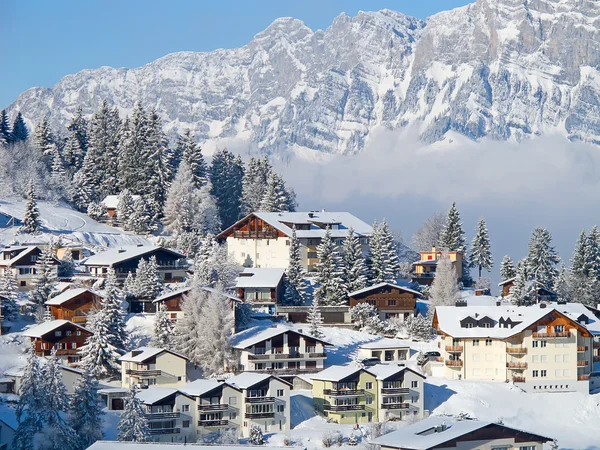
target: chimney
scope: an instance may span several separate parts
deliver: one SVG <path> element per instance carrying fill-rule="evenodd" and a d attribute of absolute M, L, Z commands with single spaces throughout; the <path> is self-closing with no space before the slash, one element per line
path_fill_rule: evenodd
<path fill-rule="evenodd" d="M 545 308 L 547 307 L 546 303 L 541 303 L 539 304 L 540 308 Z"/>
<path fill-rule="evenodd" d="M 314 217 L 314 213 L 313 212 L 309 212 L 308 214 L 309 218 L 313 218 Z"/>
<path fill-rule="evenodd" d="M 434 245 L 432 248 L 432 252 L 436 252 L 436 248 Z"/>
<path fill-rule="evenodd" d="M 127 250 L 120 248 L 122 249 L 118 249 L 118 253 L 123 253 Z"/>
<path fill-rule="evenodd" d="M 134 350 L 130 353 L 132 353 L 132 357 L 134 357 L 139 355 L 144 352 L 138 350 Z"/>
<path fill-rule="evenodd" d="M 324 208 L 322 208 L 321 212 L 325 213 L 326 211 L 326 209 Z"/>
<path fill-rule="evenodd" d="M 497 302 L 496 300 L 496 306 L 501 306 L 501 302 L 502 303 L 499 299 Z"/>
<path fill-rule="evenodd" d="M 137 246 L 135 247 L 141 247 L 144 245 L 140 243 L 139 243 L 135 245 Z"/>

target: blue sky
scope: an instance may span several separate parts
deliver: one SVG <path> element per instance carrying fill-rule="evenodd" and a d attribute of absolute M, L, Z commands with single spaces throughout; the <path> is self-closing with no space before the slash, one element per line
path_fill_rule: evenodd
<path fill-rule="evenodd" d="M 218 48 L 231 48 L 243 45 L 278 17 L 291 16 L 302 20 L 313 29 L 325 29 L 341 11 L 354 16 L 359 10 L 372 11 L 386 8 L 423 18 L 440 11 L 467 4 L 469 0 L 272 0 L 173 0 L 169 1 L 147 0 L 54 0 L 34 0 L 10 1 L 3 2 L 0 24 L 2 30 L 4 61 L 11 69 L 0 71 L 0 108 L 9 104 L 23 91 L 34 86 L 51 86 L 64 76 L 88 68 L 95 68 L 105 65 L 116 67 L 137 67 L 172 52 L 181 51 L 208 51 Z"/>

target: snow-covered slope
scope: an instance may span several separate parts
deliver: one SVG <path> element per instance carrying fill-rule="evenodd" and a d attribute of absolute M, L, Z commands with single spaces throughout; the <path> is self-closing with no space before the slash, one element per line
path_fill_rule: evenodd
<path fill-rule="evenodd" d="M 371 132 L 378 127 L 395 128 L 414 125 L 426 143 L 442 140 L 446 133 L 457 132 L 474 140 L 486 136 L 512 141 L 556 130 L 572 139 L 600 143 L 600 3 L 590 0 L 478 0 L 475 4 L 435 15 L 425 22 L 393 11 L 361 12 L 355 17 L 340 14 L 326 31 L 312 31 L 300 21 L 288 17 L 277 20 L 242 48 L 203 53 L 185 52 L 171 54 L 137 69 L 103 67 L 66 76 L 51 89 L 33 88 L 23 93 L 8 109 L 21 112 L 34 122 L 49 114 L 54 125 L 65 124 L 80 104 L 88 115 L 106 98 L 126 114 L 139 99 L 146 107 L 156 106 L 170 132 L 192 127 L 203 142 L 240 138 L 270 152 L 294 147 L 333 153 L 355 153 L 363 148 Z"/>

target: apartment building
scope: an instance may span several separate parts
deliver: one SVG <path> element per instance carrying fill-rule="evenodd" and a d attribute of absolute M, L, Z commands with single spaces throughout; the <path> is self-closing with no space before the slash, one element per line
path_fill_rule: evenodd
<path fill-rule="evenodd" d="M 406 367 L 394 365 L 377 365 L 372 367 L 362 368 L 355 366 L 333 366 L 313 376 L 313 399 L 316 410 L 328 418 L 340 424 L 350 424 L 376 422 L 380 422 L 384 420 L 401 420 L 411 415 L 422 418 L 424 414 L 423 381 L 425 377 L 416 371 Z"/>
<path fill-rule="evenodd" d="M 264 373 L 277 375 L 291 382 L 296 375 L 307 373 L 316 373 L 323 369 L 323 364 L 327 357 L 326 347 L 332 345 L 327 342 L 304 333 L 300 330 L 281 325 L 269 327 L 254 327 L 236 334 L 232 338 L 232 345 L 237 357 L 239 371 Z"/>
<path fill-rule="evenodd" d="M 136 397 L 139 399 L 143 406 L 149 427 L 149 431 L 152 441 L 157 442 L 171 442 L 186 443 L 195 441 L 194 413 L 196 404 L 194 398 L 182 392 L 172 388 L 160 387 L 154 387 L 149 389 L 143 389 L 136 393 Z"/>
<path fill-rule="evenodd" d="M 186 383 L 186 367 L 188 359 L 184 356 L 163 348 L 146 347 L 142 347 L 127 353 L 120 358 L 121 363 L 122 387 L 126 388 L 155 386 L 175 388 Z"/>
<path fill-rule="evenodd" d="M 496 381 L 513 381 L 525 390 L 533 392 L 548 391 L 574 391 L 589 392 L 589 379 L 593 366 L 593 337 L 584 318 L 577 316 L 564 305 L 550 306 L 543 304 L 527 307 L 505 306 L 467 306 L 463 307 L 445 306 L 436 308 L 433 324 L 441 338 L 439 344 L 444 366 L 443 373 L 446 377 L 456 379 Z"/>
<path fill-rule="evenodd" d="M 294 227 L 300 244 L 302 264 L 306 271 L 314 271 L 317 262 L 317 248 L 325 234 L 327 228 L 331 229 L 331 235 L 340 250 L 344 240 L 348 235 L 348 229 L 352 227 L 355 233 L 359 237 L 364 255 L 368 253 L 369 238 L 372 233 L 372 227 L 348 212 L 255 212 L 243 218 L 219 234 L 217 238 L 226 243 L 228 251 L 234 261 L 246 267 L 269 268 L 284 268 L 289 266 L 289 250 L 290 240 Z"/>

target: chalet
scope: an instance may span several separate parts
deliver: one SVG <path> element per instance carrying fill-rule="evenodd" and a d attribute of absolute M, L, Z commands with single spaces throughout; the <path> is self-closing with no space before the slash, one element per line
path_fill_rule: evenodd
<path fill-rule="evenodd" d="M 258 326 L 238 333 L 232 337 L 232 345 L 237 357 L 239 371 L 246 371 L 273 374 L 292 381 L 297 374 L 315 373 L 323 369 L 323 363 L 327 357 L 325 348 L 331 344 L 303 333 L 299 330 L 283 326 L 262 327 Z"/>
<path fill-rule="evenodd" d="M 155 442 L 175 442 L 182 443 L 193 442 L 196 440 L 194 422 L 195 399 L 176 389 L 164 387 L 155 387 L 148 389 L 143 389 L 135 394 L 140 401 L 145 411 L 145 415 L 148 422 L 150 438 Z"/>
<path fill-rule="evenodd" d="M 337 246 L 341 247 L 350 227 L 354 229 L 355 234 L 359 237 L 364 255 L 368 254 L 368 244 L 373 228 L 348 212 L 322 212 L 258 212 L 252 213 L 237 222 L 219 234 L 217 238 L 226 243 L 228 251 L 233 260 L 246 267 L 267 268 L 284 268 L 289 266 L 289 245 L 294 227 L 300 246 L 302 264 L 305 270 L 313 272 L 318 261 L 317 254 L 317 247 L 324 236 L 327 228 L 330 228 L 332 238 Z"/>
<path fill-rule="evenodd" d="M 395 363 L 408 360 L 410 356 L 410 343 L 399 339 L 381 338 L 374 341 L 361 344 L 358 349 L 358 356 L 364 359 L 377 358 L 382 362 L 391 363 Z"/>
<path fill-rule="evenodd" d="M 531 279 L 528 283 L 535 283 L 536 297 L 536 302 L 538 303 L 541 301 L 556 301 L 557 297 L 556 293 L 539 282 Z M 515 277 L 505 280 L 497 285 L 503 290 L 501 294 L 503 298 L 510 296 L 510 291 L 514 284 L 516 277 Z"/>
<path fill-rule="evenodd" d="M 104 198 L 101 203 L 106 209 L 108 217 L 112 219 L 117 217 L 117 210 L 119 198 L 119 195 L 109 195 Z M 134 201 L 140 198 L 140 195 L 132 195 Z"/>
<path fill-rule="evenodd" d="M 371 442 L 384 450 L 391 450 L 476 449 L 504 449 L 543 450 L 545 444 L 553 439 L 525 431 L 509 427 L 502 424 L 475 420 L 460 420 L 449 417 L 435 416 L 407 426 L 375 439 Z"/>
<path fill-rule="evenodd" d="M 563 312 L 564 305 L 550 307 L 543 303 L 538 306 L 469 306 L 458 308 L 451 306 L 436 306 L 433 322 L 433 326 L 441 337 L 439 345 L 443 366 L 443 376 L 456 379 L 491 381 L 513 381 L 526 391 L 539 392 L 559 392 L 572 391 L 589 392 L 589 379 L 593 366 L 593 335 L 584 323 L 578 322 L 574 312 Z"/>
<path fill-rule="evenodd" d="M 85 324 L 87 320 L 87 316 L 91 310 L 96 308 L 101 303 L 102 295 L 86 288 L 75 287 L 67 290 L 47 301 L 46 304 L 49 308 L 54 318 L 60 320 L 66 320 L 80 324 Z"/>
<path fill-rule="evenodd" d="M 413 268 L 412 281 L 424 285 L 431 285 L 435 276 L 437 265 L 440 259 L 445 258 L 449 258 L 457 274 L 457 282 L 462 282 L 462 271 L 463 253 L 454 251 L 450 252 L 440 251 L 433 247 L 431 251 L 420 252 L 420 260 L 414 263 L 413 264 Z"/>
<path fill-rule="evenodd" d="M 251 302 L 253 309 L 259 311 L 271 314 L 275 314 L 277 305 L 282 303 L 284 292 L 284 279 L 285 273 L 284 269 L 278 268 L 247 268 L 237 277 L 236 286 L 238 297 L 247 302 Z"/>
<path fill-rule="evenodd" d="M 76 364 L 80 361 L 79 349 L 84 345 L 87 338 L 93 334 L 90 331 L 83 327 L 66 320 L 53 320 L 33 327 L 23 332 L 23 336 L 30 338 L 31 342 L 35 342 L 35 352 L 40 356 L 49 356 L 53 348 L 57 350 L 56 354 L 59 360 L 63 363 L 71 365 Z"/>
<path fill-rule="evenodd" d="M 320 310 L 324 325 L 339 325 L 352 323 L 349 311 L 349 306 L 320 306 Z M 308 316 L 311 306 L 307 305 L 299 306 L 277 305 L 276 310 L 277 316 L 282 318 L 291 323 L 309 323 Z"/>
<path fill-rule="evenodd" d="M 141 259 L 149 260 L 153 256 L 156 258 L 159 272 L 165 282 L 181 281 L 185 278 L 188 265 L 185 255 L 170 249 L 151 245 L 137 245 L 133 246 L 124 246 L 105 251 L 89 257 L 82 263 L 90 275 L 98 277 L 105 277 L 110 267 L 114 269 L 117 275 L 121 279 L 126 278 L 130 272 L 135 275 L 135 271 Z"/>
<path fill-rule="evenodd" d="M 417 299 L 422 297 L 422 294 L 414 290 L 389 283 L 381 283 L 349 293 L 350 308 L 362 303 L 370 304 L 377 309 L 382 320 L 393 318 L 404 320 L 409 317 L 415 315 L 416 303 Z"/>
<path fill-rule="evenodd" d="M 183 385 L 186 381 L 186 366 L 188 359 L 184 356 L 164 348 L 142 347 L 135 350 L 130 351 L 120 358 L 121 363 L 122 383 L 122 387 L 126 388 L 155 386 L 166 387 L 175 387 Z"/>
<path fill-rule="evenodd" d="M 9 274 L 15 277 L 20 291 L 33 289 L 36 272 L 36 264 L 42 252 L 41 248 L 37 246 L 13 246 L 0 249 L 0 272 L 4 274 Z M 51 263 L 53 272 L 57 275 L 60 262 L 57 258 L 53 258 Z"/>

